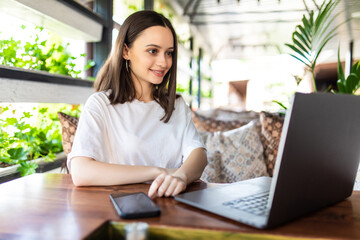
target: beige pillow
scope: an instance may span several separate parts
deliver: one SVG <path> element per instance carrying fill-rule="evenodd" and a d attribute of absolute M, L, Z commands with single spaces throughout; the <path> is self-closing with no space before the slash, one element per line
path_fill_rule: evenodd
<path fill-rule="evenodd" d="M 224 132 L 207 133 L 201 132 L 200 135 L 204 138 L 207 151 L 208 163 L 200 179 L 207 182 L 228 183 L 234 182 L 262 176 L 268 176 L 266 166 L 264 161 L 263 148 L 257 124 L 258 119 L 239 128 Z"/>

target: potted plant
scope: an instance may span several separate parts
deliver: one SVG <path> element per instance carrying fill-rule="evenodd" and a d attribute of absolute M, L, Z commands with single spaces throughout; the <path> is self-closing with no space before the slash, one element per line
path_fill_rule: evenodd
<path fill-rule="evenodd" d="M 313 10 L 309 11 L 307 15 L 303 14 L 302 23 L 296 26 L 295 30 L 292 35 L 292 44 L 284 44 L 287 46 L 294 52 L 289 54 L 305 65 L 307 72 L 308 70 L 311 74 L 315 93 L 317 90 L 315 80 L 315 69 L 318 58 L 327 43 L 337 34 L 336 30 L 344 23 L 336 24 L 334 26 L 334 22 L 341 12 L 335 14 L 333 13 L 340 0 L 329 0 L 328 2 L 324 1 L 316 13 Z M 297 83 L 299 84 L 303 78 L 297 78 Z"/>
<path fill-rule="evenodd" d="M 360 61 L 356 62 L 351 68 L 350 73 L 346 78 L 341 64 L 340 57 L 340 48 L 339 46 L 338 53 L 338 63 L 337 67 L 338 77 L 337 85 L 338 87 L 338 93 L 351 94 L 356 94 L 358 90 L 360 87 Z"/>

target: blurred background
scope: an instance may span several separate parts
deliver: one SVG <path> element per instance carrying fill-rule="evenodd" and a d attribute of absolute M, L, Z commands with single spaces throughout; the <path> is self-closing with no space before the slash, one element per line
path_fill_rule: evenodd
<path fill-rule="evenodd" d="M 269 110 L 276 111 L 279 107 L 273 100 L 286 104 L 294 91 L 311 91 L 311 85 L 297 86 L 296 77 L 304 77 L 304 65 L 288 54 L 291 50 L 284 43 L 291 43 L 292 34 L 304 15 L 312 10 L 316 12 L 325 1 L 321 0 L 151 0 L 118 0 L 108 1 L 80 0 L 76 1 L 68 0 L 35 1 L 19 0 L 2 0 L 0 4 L 1 21 L 0 34 L 2 41 L 12 39 L 25 43 L 37 37 L 41 39 L 37 41 L 37 45 L 44 41 L 66 45 L 74 64 L 70 73 L 75 77 L 92 80 L 107 54 L 106 48 L 100 55 L 92 46 L 105 41 L 113 43 L 117 36 L 118 29 L 129 14 L 142 9 L 152 9 L 163 14 L 171 20 L 175 27 L 180 45 L 179 58 L 178 92 L 183 94 L 194 109 L 207 109 L 219 107 L 227 107 L 239 110 Z M 339 14 L 332 24 L 341 24 L 335 37 L 328 42 L 317 61 L 316 82 L 324 90 L 330 85 L 336 85 L 337 78 L 336 69 L 338 46 L 341 50 L 341 61 L 345 63 L 350 54 L 353 59 L 359 59 L 360 1 L 354 0 L 341 0 L 332 15 Z M 2 60 L 2 64 L 6 65 L 6 61 Z M 23 64 L 26 69 L 31 67 Z"/>

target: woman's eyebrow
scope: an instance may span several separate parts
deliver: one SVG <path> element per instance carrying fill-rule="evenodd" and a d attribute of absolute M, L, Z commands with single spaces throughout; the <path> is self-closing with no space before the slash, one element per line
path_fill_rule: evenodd
<path fill-rule="evenodd" d="M 162 48 L 158 45 L 154 44 L 149 44 L 144 47 L 149 47 L 150 46 L 151 47 Z M 167 49 L 169 49 L 173 50 L 174 48 L 175 47 L 170 47 Z"/>

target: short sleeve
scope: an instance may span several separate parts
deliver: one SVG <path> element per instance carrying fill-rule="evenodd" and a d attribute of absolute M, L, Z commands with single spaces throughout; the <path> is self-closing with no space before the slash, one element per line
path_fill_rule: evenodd
<path fill-rule="evenodd" d="M 93 94 L 88 100 L 85 105 L 84 110 L 80 117 L 78 126 L 76 132 L 72 149 L 68 156 L 67 161 L 67 165 L 70 171 L 70 162 L 73 157 L 82 156 L 89 157 L 102 162 L 108 162 L 110 156 L 107 150 L 106 137 L 106 132 L 105 121 L 102 117 L 101 111 L 101 107 L 102 103 Z"/>
<path fill-rule="evenodd" d="M 182 143 L 183 148 L 182 149 L 183 161 L 186 161 L 189 156 L 193 150 L 199 148 L 203 148 L 206 150 L 203 142 L 199 134 L 196 129 L 192 119 L 192 112 L 190 109 L 183 100 L 182 100 L 185 113 L 186 125 L 186 127 L 184 131 L 183 144 Z"/>

